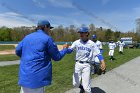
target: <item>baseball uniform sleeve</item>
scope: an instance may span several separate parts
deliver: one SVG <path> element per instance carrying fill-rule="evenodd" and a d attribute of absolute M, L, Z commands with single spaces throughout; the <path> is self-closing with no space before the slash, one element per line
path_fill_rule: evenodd
<path fill-rule="evenodd" d="M 93 49 L 94 53 L 93 51 L 94 55 L 96 55 L 100 61 L 104 59 L 102 53 L 101 55 L 100 51 L 94 43 Z"/>
<path fill-rule="evenodd" d="M 21 57 L 22 53 L 22 42 L 23 44 L 22 40 L 18 45 L 15 50 L 16 55 L 20 57 Z"/>
<path fill-rule="evenodd" d="M 67 52 L 68 49 L 66 48 L 60 51 L 58 49 L 52 38 L 49 38 L 48 43 L 48 49 L 47 47 L 48 51 L 49 54 L 53 60 L 58 61 L 62 59 Z"/>
<path fill-rule="evenodd" d="M 100 47 L 98 48 L 103 49 L 102 44 L 100 41 Z"/>
<path fill-rule="evenodd" d="M 67 53 L 69 54 L 73 52 L 75 50 L 76 46 L 76 42 L 72 42 L 74 43 L 69 47 L 71 48 L 68 48 Z"/>
<path fill-rule="evenodd" d="M 99 47 L 101 55 L 102 53 L 103 55 L 103 51 L 102 42 L 100 42 L 100 47 Z"/>

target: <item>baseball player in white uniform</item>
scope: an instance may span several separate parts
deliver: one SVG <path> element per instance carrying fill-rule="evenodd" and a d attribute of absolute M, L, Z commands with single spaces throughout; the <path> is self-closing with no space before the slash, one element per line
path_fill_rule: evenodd
<path fill-rule="evenodd" d="M 97 74 L 97 70 L 99 70 L 100 66 L 100 61 L 96 55 L 95 58 L 95 59 L 93 63 L 92 64 L 93 68 L 92 66 L 91 73 L 93 74 Z M 92 41 L 96 44 L 98 49 L 99 49 L 101 54 L 103 53 L 103 49 L 102 44 L 98 39 L 97 41 L 97 37 L 94 33 L 92 36 Z"/>
<path fill-rule="evenodd" d="M 121 54 L 123 54 L 123 48 L 125 44 L 121 39 L 119 42 L 118 40 L 119 52 Z"/>
<path fill-rule="evenodd" d="M 108 48 L 109 46 L 109 52 L 110 60 L 114 60 L 114 56 L 113 58 L 114 54 L 114 50 L 116 47 L 116 45 L 113 41 L 112 39 L 109 43 Z"/>
<path fill-rule="evenodd" d="M 99 60 L 101 60 L 101 67 L 103 71 L 105 68 L 105 64 L 103 56 L 101 55 L 99 50 L 94 42 L 88 39 L 89 33 L 89 31 L 87 27 L 81 27 L 78 31 L 78 32 L 80 35 L 80 39 L 75 41 L 69 48 L 69 53 L 70 53 L 75 50 L 76 52 L 76 56 L 75 61 L 76 59 L 75 67 L 73 75 L 73 84 L 75 87 L 79 87 L 80 89 L 80 93 L 91 93 L 91 87 L 90 83 L 91 83 L 90 77 L 91 65 L 90 63 L 93 58 L 94 60 L 93 52 L 97 57 L 98 55 Z M 82 79 L 82 83 L 81 85 L 81 81 Z"/>

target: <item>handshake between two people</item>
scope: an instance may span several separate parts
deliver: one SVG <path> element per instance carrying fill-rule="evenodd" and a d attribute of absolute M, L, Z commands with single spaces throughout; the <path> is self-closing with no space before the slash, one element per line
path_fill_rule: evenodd
<path fill-rule="evenodd" d="M 63 50 L 65 48 L 69 48 L 69 45 L 68 44 L 64 44 L 63 46 Z"/>

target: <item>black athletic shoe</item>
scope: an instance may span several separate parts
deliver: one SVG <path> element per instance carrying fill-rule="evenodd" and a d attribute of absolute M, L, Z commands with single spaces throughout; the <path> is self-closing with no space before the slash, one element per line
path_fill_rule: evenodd
<path fill-rule="evenodd" d="M 78 93 L 85 93 L 85 91 L 82 85 L 80 83 L 79 89 L 80 87 L 80 92 Z"/>
<path fill-rule="evenodd" d="M 80 89 L 80 92 L 78 93 L 85 93 L 85 90 L 84 89 Z"/>

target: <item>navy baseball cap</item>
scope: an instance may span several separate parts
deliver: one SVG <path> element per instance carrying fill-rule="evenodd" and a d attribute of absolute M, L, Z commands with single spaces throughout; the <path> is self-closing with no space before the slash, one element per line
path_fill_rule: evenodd
<path fill-rule="evenodd" d="M 89 32 L 89 31 L 88 27 L 81 27 L 78 31 L 78 33 L 85 33 Z"/>
<path fill-rule="evenodd" d="M 93 39 L 96 39 L 97 37 L 94 33 L 92 36 Z"/>
<path fill-rule="evenodd" d="M 47 20 L 39 20 L 37 24 L 37 26 L 43 26 L 47 25 L 46 26 L 51 28 L 49 29 L 55 28 L 51 26 L 49 21 Z"/>

